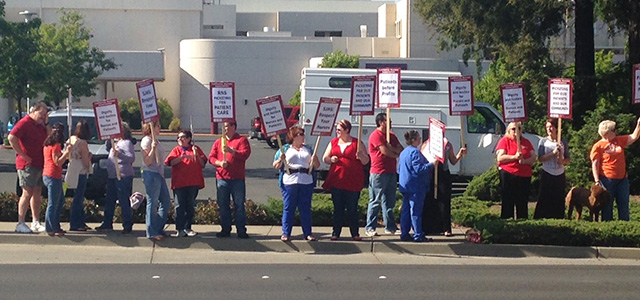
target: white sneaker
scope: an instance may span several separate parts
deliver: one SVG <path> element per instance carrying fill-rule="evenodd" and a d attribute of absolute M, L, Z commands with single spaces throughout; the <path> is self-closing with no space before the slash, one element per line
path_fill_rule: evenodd
<path fill-rule="evenodd" d="M 16 227 L 15 232 L 20 233 L 32 233 L 32 230 L 23 222 L 19 222 Z"/>
<path fill-rule="evenodd" d="M 31 224 L 31 231 L 36 232 L 44 232 L 46 230 L 45 226 L 44 226 L 38 221 L 33 221 Z"/>
<path fill-rule="evenodd" d="M 378 236 L 378 233 L 374 230 L 367 230 L 366 229 L 365 234 L 370 237 L 377 236 Z"/>
<path fill-rule="evenodd" d="M 188 237 L 193 237 L 197 235 L 197 233 L 195 231 L 191 230 L 184 230 L 184 231 Z"/>

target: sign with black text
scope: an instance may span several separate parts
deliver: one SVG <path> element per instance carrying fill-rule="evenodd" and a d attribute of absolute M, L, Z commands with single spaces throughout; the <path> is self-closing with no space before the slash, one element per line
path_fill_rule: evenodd
<path fill-rule="evenodd" d="M 549 79 L 548 86 L 548 118 L 555 118 L 572 119 L 572 96 L 573 84 L 572 79 L 554 78 L 556 79 Z"/>
<path fill-rule="evenodd" d="M 474 115 L 473 76 L 454 76 L 448 78 L 449 88 L 449 109 L 451 117 L 452 116 Z"/>
<path fill-rule="evenodd" d="M 265 130 L 267 136 L 269 137 L 288 132 L 281 95 L 276 95 L 258 99 L 256 101 L 257 108 L 262 121 L 262 125 Z"/>
<path fill-rule="evenodd" d="M 374 115 L 375 107 L 374 108 L 376 91 L 376 76 L 353 76 L 351 83 L 351 97 L 349 114 L 353 116 Z"/>
<path fill-rule="evenodd" d="M 107 99 L 99 101 L 93 102 L 93 107 L 97 128 L 98 136 L 99 140 L 105 140 L 115 138 L 122 138 L 122 131 L 120 115 L 120 111 L 117 99 Z"/>
<path fill-rule="evenodd" d="M 211 114 L 213 122 L 230 122 L 235 121 L 236 112 L 235 109 L 235 84 L 232 82 L 210 82 L 210 94 Z"/>
<path fill-rule="evenodd" d="M 525 87 L 524 83 L 510 83 L 500 85 L 500 90 L 502 102 L 502 106 L 503 118 L 505 123 L 514 122 L 526 121 L 528 117 L 526 108 Z"/>
<path fill-rule="evenodd" d="M 434 118 L 429 117 L 429 153 L 439 161 L 439 162 L 444 163 L 445 152 L 444 141 L 445 133 L 445 129 L 446 125 L 442 122 Z"/>
<path fill-rule="evenodd" d="M 143 123 L 148 123 L 153 122 L 160 119 L 158 106 L 154 84 L 153 78 L 136 83 L 136 87 L 138 92 L 138 96 L 141 109 L 141 116 Z"/>
<path fill-rule="evenodd" d="M 312 126 L 311 135 L 316 136 L 331 136 L 333 131 L 339 109 L 342 99 L 338 98 L 331 98 L 321 97 L 319 102 L 314 121 Z"/>
<path fill-rule="evenodd" d="M 632 104 L 636 104 L 640 103 L 640 64 L 635 64 L 633 67 L 633 89 Z"/>
<path fill-rule="evenodd" d="M 385 108 L 400 107 L 401 99 L 400 95 L 401 87 L 401 68 L 381 68 L 377 70 L 377 92 L 378 108 Z"/>

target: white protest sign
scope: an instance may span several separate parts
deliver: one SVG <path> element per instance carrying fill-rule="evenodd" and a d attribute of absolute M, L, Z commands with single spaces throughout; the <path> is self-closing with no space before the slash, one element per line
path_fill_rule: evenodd
<path fill-rule="evenodd" d="M 143 123 L 148 123 L 153 122 L 160 119 L 159 112 L 153 79 L 149 79 L 136 83 L 141 110 L 141 115 Z"/>
<path fill-rule="evenodd" d="M 640 103 L 640 64 L 635 64 L 633 67 L 633 91 L 632 104 L 636 104 Z"/>
<path fill-rule="evenodd" d="M 211 114 L 213 122 L 230 122 L 235 121 L 235 84 L 232 82 L 210 82 L 210 94 Z"/>
<path fill-rule="evenodd" d="M 572 119 L 572 94 L 573 84 L 572 79 L 567 79 L 558 78 L 554 79 L 549 79 L 548 88 L 548 118 L 557 118 Z"/>
<path fill-rule="evenodd" d="M 377 70 L 377 86 L 378 94 L 377 92 L 378 107 L 383 108 L 400 107 L 401 99 L 400 93 L 401 89 L 401 80 L 400 76 L 401 68 L 382 68 Z"/>
<path fill-rule="evenodd" d="M 108 100 L 104 100 L 93 102 L 93 106 L 99 139 L 104 140 L 115 138 L 122 138 L 120 111 L 117 99 L 110 99 Z"/>
<path fill-rule="evenodd" d="M 439 162 L 444 163 L 445 151 L 444 145 L 445 129 L 445 124 L 439 120 L 429 117 L 429 153 L 439 161 Z"/>
<path fill-rule="evenodd" d="M 265 130 L 267 136 L 273 136 L 288 132 L 281 96 L 279 95 L 275 95 L 255 100 L 261 118 L 262 124 Z"/>
<path fill-rule="evenodd" d="M 373 115 L 375 110 L 374 103 L 376 91 L 376 76 L 353 76 L 351 83 L 351 97 L 349 114 L 353 116 Z"/>
<path fill-rule="evenodd" d="M 448 78 L 449 88 L 449 109 L 451 117 L 452 116 L 474 115 L 473 76 L 455 76 Z"/>
<path fill-rule="evenodd" d="M 338 98 L 331 98 L 321 97 L 316 111 L 316 115 L 312 126 L 311 135 L 316 136 L 329 136 L 332 134 L 335 123 L 339 109 L 342 99 Z"/>
<path fill-rule="evenodd" d="M 502 102 L 502 106 L 504 122 L 508 123 L 511 122 L 515 122 L 526 121 L 528 117 L 526 107 L 526 103 L 524 87 L 525 87 L 524 83 L 512 83 L 508 84 L 501 84 L 500 89 Z"/>

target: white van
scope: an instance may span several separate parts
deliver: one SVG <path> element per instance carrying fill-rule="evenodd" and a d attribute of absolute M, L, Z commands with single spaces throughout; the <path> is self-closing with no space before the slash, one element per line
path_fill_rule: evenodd
<path fill-rule="evenodd" d="M 498 140 L 503 136 L 506 127 L 499 112 L 487 103 L 475 101 L 475 114 L 467 117 L 449 116 L 448 77 L 462 75 L 458 72 L 403 71 L 401 73 L 401 108 L 391 108 L 392 130 L 404 144 L 403 134 L 411 129 L 418 130 L 423 138 L 428 137 L 428 120 L 430 116 L 447 124 L 445 134 L 457 151 L 461 145 L 460 122 L 464 122 L 467 155 L 456 165 L 449 168 L 452 174 L 466 177 L 475 176 L 483 173 L 496 163 L 494 150 Z M 359 117 L 349 115 L 351 76 L 376 75 L 376 69 L 352 69 L 304 68 L 301 75 L 301 112 L 300 123 L 306 132 L 310 133 L 320 97 L 342 98 L 342 101 L 337 119 L 348 119 L 352 124 L 351 136 L 358 136 Z M 369 135 L 375 128 L 375 116 L 364 116 L 362 141 L 367 145 Z M 333 137 L 323 137 L 320 142 L 317 156 L 321 157 Z M 524 135 L 535 146 L 539 142 L 540 136 L 525 133 Z M 324 178 L 329 166 L 323 163 L 320 168 L 320 178 Z M 313 146 L 317 137 L 309 136 L 305 142 Z M 375 114 L 386 111 L 382 109 L 376 109 Z"/>

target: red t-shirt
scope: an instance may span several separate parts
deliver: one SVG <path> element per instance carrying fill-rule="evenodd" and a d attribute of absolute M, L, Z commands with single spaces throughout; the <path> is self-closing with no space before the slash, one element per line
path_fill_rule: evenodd
<path fill-rule="evenodd" d="M 233 154 L 227 151 L 226 156 L 228 164 L 227 168 L 216 167 L 216 178 L 225 180 L 238 179 L 245 179 L 245 163 L 251 153 L 250 145 L 246 137 L 241 136 L 237 133 L 227 141 L 227 146 L 234 149 L 237 153 Z M 209 156 L 209 163 L 214 164 L 216 160 L 221 161 L 223 160 L 221 141 L 220 138 L 213 143 Z"/>
<path fill-rule="evenodd" d="M 383 155 L 379 148 L 381 146 L 387 144 L 386 139 L 386 133 L 380 130 L 376 129 L 369 135 L 369 151 L 371 158 L 371 164 L 370 173 L 375 174 L 380 174 L 397 173 L 396 167 L 397 159 L 393 158 Z M 393 148 L 401 144 L 400 143 L 395 134 L 392 131 L 390 134 L 390 143 Z"/>
<path fill-rule="evenodd" d="M 20 146 L 23 152 L 32 159 L 31 166 L 42 169 L 44 166 L 43 150 L 44 142 L 47 136 L 46 127 L 43 125 L 36 122 L 28 115 L 19 120 L 13 128 L 10 134 L 16 136 L 19 140 Z M 22 170 L 28 165 L 20 155 L 16 155 L 16 169 Z"/>
<path fill-rule="evenodd" d="M 593 145 L 590 154 L 590 159 L 593 160 L 598 159 L 601 161 L 599 174 L 611 179 L 622 179 L 627 177 L 626 168 L 626 164 L 624 148 L 628 145 L 629 135 L 625 135 L 623 136 L 616 136 L 612 141 L 600 140 Z"/>
<path fill-rule="evenodd" d="M 62 166 L 57 166 L 53 160 L 53 154 L 55 153 L 62 154 L 61 149 L 61 144 L 57 143 L 53 145 L 45 146 L 43 150 L 44 160 L 43 176 L 47 176 L 53 178 L 62 179 Z"/>
<path fill-rule="evenodd" d="M 362 162 L 356 158 L 357 143 L 359 143 L 359 139 L 353 138 L 350 145 L 346 146 L 344 152 L 342 152 L 338 144 L 339 138 L 335 138 L 331 140 L 331 151 L 330 156 L 337 156 L 339 160 L 335 163 L 332 163 L 328 172 L 328 174 L 323 186 L 324 190 L 329 190 L 332 188 L 336 188 L 354 192 L 362 190 L 364 181 L 364 172 Z"/>
<path fill-rule="evenodd" d="M 516 161 L 506 163 L 502 163 L 498 162 L 498 167 L 514 175 L 521 177 L 532 177 L 532 170 L 531 165 L 521 164 Z M 495 150 L 505 150 L 505 154 L 510 155 L 515 155 L 517 151 L 517 144 L 516 140 L 507 137 L 503 137 L 498 143 Z M 522 158 L 527 159 L 531 157 L 531 151 L 535 151 L 530 141 L 523 137 L 520 144 L 521 148 Z"/>
<path fill-rule="evenodd" d="M 200 189 L 204 188 L 205 184 L 204 180 L 202 167 L 198 161 L 186 157 L 181 159 L 181 163 L 171 166 L 172 170 L 171 183 L 171 190 L 189 186 L 196 186 Z M 173 148 L 165 160 L 165 164 L 170 166 L 170 161 L 185 154 L 190 157 L 193 156 L 193 147 L 189 147 L 185 150 L 180 146 Z M 196 157 L 206 160 L 206 156 L 198 146 L 196 149 Z"/>

